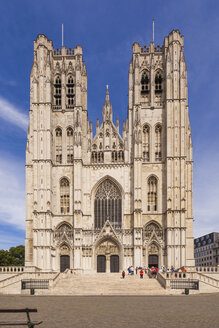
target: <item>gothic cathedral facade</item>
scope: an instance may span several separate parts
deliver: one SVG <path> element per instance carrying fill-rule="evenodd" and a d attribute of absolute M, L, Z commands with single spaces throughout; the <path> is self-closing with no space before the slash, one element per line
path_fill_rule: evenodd
<path fill-rule="evenodd" d="M 119 119 L 114 125 L 112 107 L 107 87 L 102 114 L 102 123 L 97 119 L 95 137 L 93 133 L 92 122 L 88 120 L 87 101 L 87 73 L 81 46 L 71 49 L 54 50 L 52 42 L 44 35 L 40 34 L 34 42 L 34 58 L 30 78 L 30 106 L 26 153 L 26 266 L 35 266 L 45 271 L 63 271 L 68 268 L 84 272 L 118 272 L 130 266 L 175 266 L 194 265 L 193 249 L 193 168 L 191 132 L 188 109 L 187 82 L 187 70 L 184 55 L 183 37 L 178 30 L 173 30 L 164 40 L 163 47 L 155 46 L 152 41 L 149 47 L 142 47 L 137 43 L 133 43 L 133 53 L 129 68 L 128 110 L 127 120 L 123 122 L 121 137 L 119 127 Z"/>

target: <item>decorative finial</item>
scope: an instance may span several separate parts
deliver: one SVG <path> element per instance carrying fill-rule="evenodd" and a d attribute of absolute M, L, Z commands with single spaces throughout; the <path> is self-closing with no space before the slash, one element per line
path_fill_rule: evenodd
<path fill-rule="evenodd" d="M 107 83 L 106 88 L 108 92 L 108 88 L 109 86 Z"/>

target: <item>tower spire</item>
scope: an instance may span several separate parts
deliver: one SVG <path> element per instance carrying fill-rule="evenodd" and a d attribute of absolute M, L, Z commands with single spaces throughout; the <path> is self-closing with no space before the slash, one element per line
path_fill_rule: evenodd
<path fill-rule="evenodd" d="M 109 88 L 108 90 L 109 85 L 107 83 L 106 87 L 106 91 L 105 104 L 109 104 L 110 103 L 109 92 Z"/>

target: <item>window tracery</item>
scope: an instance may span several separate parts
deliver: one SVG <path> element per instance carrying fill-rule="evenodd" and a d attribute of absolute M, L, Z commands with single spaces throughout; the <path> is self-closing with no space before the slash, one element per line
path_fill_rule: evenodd
<path fill-rule="evenodd" d="M 121 193 L 116 185 L 108 179 L 106 179 L 99 187 L 96 193 L 95 198 L 94 208 L 95 224 L 95 228 L 99 229 L 103 227 L 104 223 L 108 220 L 110 221 L 112 225 L 116 228 L 121 228 L 122 206 L 122 200 Z"/>
<path fill-rule="evenodd" d="M 56 239 L 60 239 L 62 238 L 64 234 L 70 239 L 74 238 L 73 237 L 73 230 L 68 224 L 64 223 L 62 225 L 58 227 L 58 228 L 55 232 L 55 237 Z"/>
<path fill-rule="evenodd" d="M 162 159 L 161 142 L 161 138 L 162 128 L 160 124 L 158 124 L 157 126 L 156 124 L 155 131 L 155 160 L 157 161 L 161 161 Z"/>
<path fill-rule="evenodd" d="M 157 179 L 153 176 L 148 179 L 148 212 L 157 211 Z"/>
<path fill-rule="evenodd" d="M 91 156 L 91 161 L 93 164 L 98 163 L 104 163 L 104 152 L 102 151 L 92 151 Z"/>
<path fill-rule="evenodd" d="M 62 132 L 61 128 L 57 127 L 59 128 L 56 128 L 55 132 L 56 138 L 55 144 L 56 154 L 56 162 L 57 164 L 61 164 L 62 162 Z"/>
<path fill-rule="evenodd" d="M 61 79 L 59 75 L 57 77 L 56 75 L 54 86 L 54 105 L 58 106 L 56 107 L 61 107 Z"/>
<path fill-rule="evenodd" d="M 147 225 L 146 226 L 144 230 L 144 236 L 149 239 L 152 235 L 154 232 L 158 238 L 163 238 L 163 231 L 161 227 L 157 224 L 154 222 L 152 222 Z"/>
<path fill-rule="evenodd" d="M 162 80 L 162 75 L 160 71 L 158 71 L 155 76 L 155 93 L 162 93 L 162 82 L 163 78 Z"/>
<path fill-rule="evenodd" d="M 149 73 L 147 71 L 143 71 L 141 81 L 141 94 L 145 94 L 149 93 Z"/>
<path fill-rule="evenodd" d="M 149 161 L 150 159 L 150 129 L 148 125 L 144 125 L 143 130 L 143 145 L 142 143 L 143 151 L 143 160 L 145 161 Z"/>
<path fill-rule="evenodd" d="M 70 126 L 68 129 L 67 127 L 67 163 L 70 164 L 68 163 L 73 163 L 73 130 Z"/>
<path fill-rule="evenodd" d="M 66 95 L 67 99 L 67 108 L 73 108 L 74 104 L 74 99 L 75 95 L 74 88 L 74 80 L 72 75 L 70 75 L 69 77 L 68 75 L 67 85 L 66 83 L 67 91 Z"/>
<path fill-rule="evenodd" d="M 60 212 L 64 214 L 69 213 L 70 209 L 70 188 L 68 179 L 64 178 L 62 178 L 60 182 Z"/>
<path fill-rule="evenodd" d="M 118 151 L 112 151 L 111 155 L 111 159 L 113 163 L 118 162 L 124 162 L 124 151 L 122 150 Z"/>

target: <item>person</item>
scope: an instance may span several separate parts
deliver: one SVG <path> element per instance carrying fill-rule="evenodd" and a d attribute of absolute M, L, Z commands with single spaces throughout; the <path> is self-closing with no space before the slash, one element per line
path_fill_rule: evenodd
<path fill-rule="evenodd" d="M 131 275 L 134 275 L 134 267 L 132 265 L 130 269 Z"/>
<path fill-rule="evenodd" d="M 125 276 L 125 271 L 123 269 L 122 273 L 122 277 L 124 280 Z"/>
<path fill-rule="evenodd" d="M 141 268 L 140 274 L 140 278 L 143 279 L 143 270 Z"/>
<path fill-rule="evenodd" d="M 136 265 L 136 276 L 138 272 L 138 267 Z"/>
<path fill-rule="evenodd" d="M 152 273 L 151 271 L 153 277 L 156 278 L 156 274 L 157 274 L 156 268 L 153 267 L 152 269 Z"/>
<path fill-rule="evenodd" d="M 182 270 L 180 267 L 178 271 L 179 272 L 180 272 L 181 274 Z"/>

